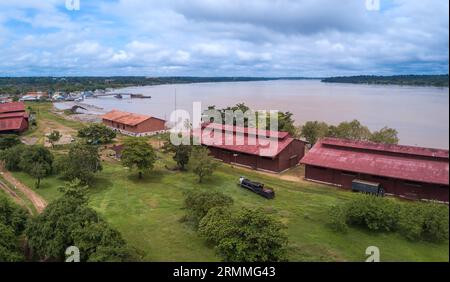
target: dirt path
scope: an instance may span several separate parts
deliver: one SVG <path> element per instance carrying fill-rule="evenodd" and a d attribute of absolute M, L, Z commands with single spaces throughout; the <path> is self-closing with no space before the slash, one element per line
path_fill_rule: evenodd
<path fill-rule="evenodd" d="M 47 205 L 47 202 L 39 195 L 28 187 L 18 180 L 8 171 L 2 166 L 4 165 L 0 165 L 0 173 L 4 179 L 6 181 L 17 189 L 24 195 L 29 199 L 36 209 L 38 213 L 40 213 L 44 210 Z M 10 190 L 12 189 L 7 188 Z"/>
<path fill-rule="evenodd" d="M 26 204 L 22 198 L 14 191 L 1 181 L 0 182 L 0 189 L 4 191 L 11 196 L 15 203 L 27 209 L 30 214 L 33 214 L 33 212 Z"/>

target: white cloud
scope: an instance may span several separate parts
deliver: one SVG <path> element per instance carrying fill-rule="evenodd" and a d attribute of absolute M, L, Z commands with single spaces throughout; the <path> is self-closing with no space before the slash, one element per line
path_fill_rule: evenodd
<path fill-rule="evenodd" d="M 57 73 L 114 75 L 124 73 L 139 75 L 249 75 L 282 76 L 292 75 L 315 76 L 339 75 L 369 73 L 380 74 L 407 73 L 437 73 L 448 72 L 448 0 L 404 0 L 382 1 L 381 12 L 367 12 L 364 7 L 364 1 L 356 0 L 335 1 L 331 0 L 223 0 L 157 1 L 153 0 L 83 1 L 79 12 L 71 12 L 64 9 L 64 1 L 57 0 L 39 1 L 26 0 L 20 1 L 0 0 L 0 75 L 17 75 Z"/>

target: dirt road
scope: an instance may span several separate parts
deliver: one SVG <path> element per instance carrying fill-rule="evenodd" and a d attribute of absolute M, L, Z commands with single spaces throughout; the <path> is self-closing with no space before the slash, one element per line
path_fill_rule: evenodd
<path fill-rule="evenodd" d="M 39 213 L 40 213 L 44 210 L 47 205 L 47 202 L 39 195 L 31 189 L 18 180 L 8 171 L 0 164 L 0 173 L 4 180 L 8 182 L 9 184 L 17 189 L 25 196 L 29 199 L 37 211 Z M 5 185 L 4 186 L 10 191 L 7 191 L 10 195 L 12 191 L 17 197 L 18 197 L 16 193 L 10 189 Z"/>

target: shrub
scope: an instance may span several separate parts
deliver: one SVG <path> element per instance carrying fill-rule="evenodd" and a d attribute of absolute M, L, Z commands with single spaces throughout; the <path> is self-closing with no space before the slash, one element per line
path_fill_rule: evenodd
<path fill-rule="evenodd" d="M 192 190 L 187 193 L 184 203 L 184 207 L 188 210 L 187 211 L 186 219 L 193 222 L 197 228 L 201 219 L 207 214 L 209 210 L 215 207 L 228 207 L 232 205 L 233 201 L 229 196 L 227 196 L 220 192 L 212 191 L 204 191 Z"/>
<path fill-rule="evenodd" d="M 399 216 L 398 228 L 400 233 L 405 237 L 410 240 L 420 240 L 422 236 L 423 227 L 424 219 L 423 206 L 419 204 L 413 205 L 404 205 L 401 209 Z"/>
<path fill-rule="evenodd" d="M 386 199 L 367 195 L 362 195 L 348 204 L 347 215 L 347 222 L 352 225 L 358 225 L 366 227 L 371 230 L 382 231 L 392 231 L 396 229 L 399 217 L 400 206 L 394 202 Z"/>
<path fill-rule="evenodd" d="M 198 232 L 202 236 L 210 243 L 218 244 L 221 239 L 225 237 L 231 224 L 231 213 L 228 207 L 215 207 L 210 209 L 206 215 L 200 220 Z"/>
<path fill-rule="evenodd" d="M 224 261 L 237 262 L 277 262 L 286 260 L 288 238 L 283 231 L 284 226 L 270 215 L 265 214 L 262 209 L 253 210 L 245 208 L 233 215 L 224 235 L 220 240 L 216 248 L 217 251 Z"/>
<path fill-rule="evenodd" d="M 332 208 L 331 207 L 329 214 L 330 222 L 330 226 L 333 230 L 344 233 L 348 231 L 347 218 L 347 209 L 344 205 L 339 205 Z"/>
<path fill-rule="evenodd" d="M 424 206 L 424 221 L 422 235 L 423 233 L 423 239 L 434 242 L 448 241 L 449 237 L 449 210 L 448 206 L 437 204 L 431 203 Z"/>
<path fill-rule="evenodd" d="M 16 135 L 0 135 L 0 150 L 4 150 L 21 144 L 21 142 L 18 136 Z"/>

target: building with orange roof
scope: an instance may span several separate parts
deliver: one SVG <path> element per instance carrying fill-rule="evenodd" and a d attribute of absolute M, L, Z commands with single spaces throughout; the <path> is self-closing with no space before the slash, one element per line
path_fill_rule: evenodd
<path fill-rule="evenodd" d="M 108 127 L 116 131 L 126 135 L 135 136 L 148 136 L 164 132 L 166 129 L 166 122 L 165 120 L 150 116 L 126 112 L 121 111 L 117 110 L 112 110 L 102 116 L 102 122 Z"/>

